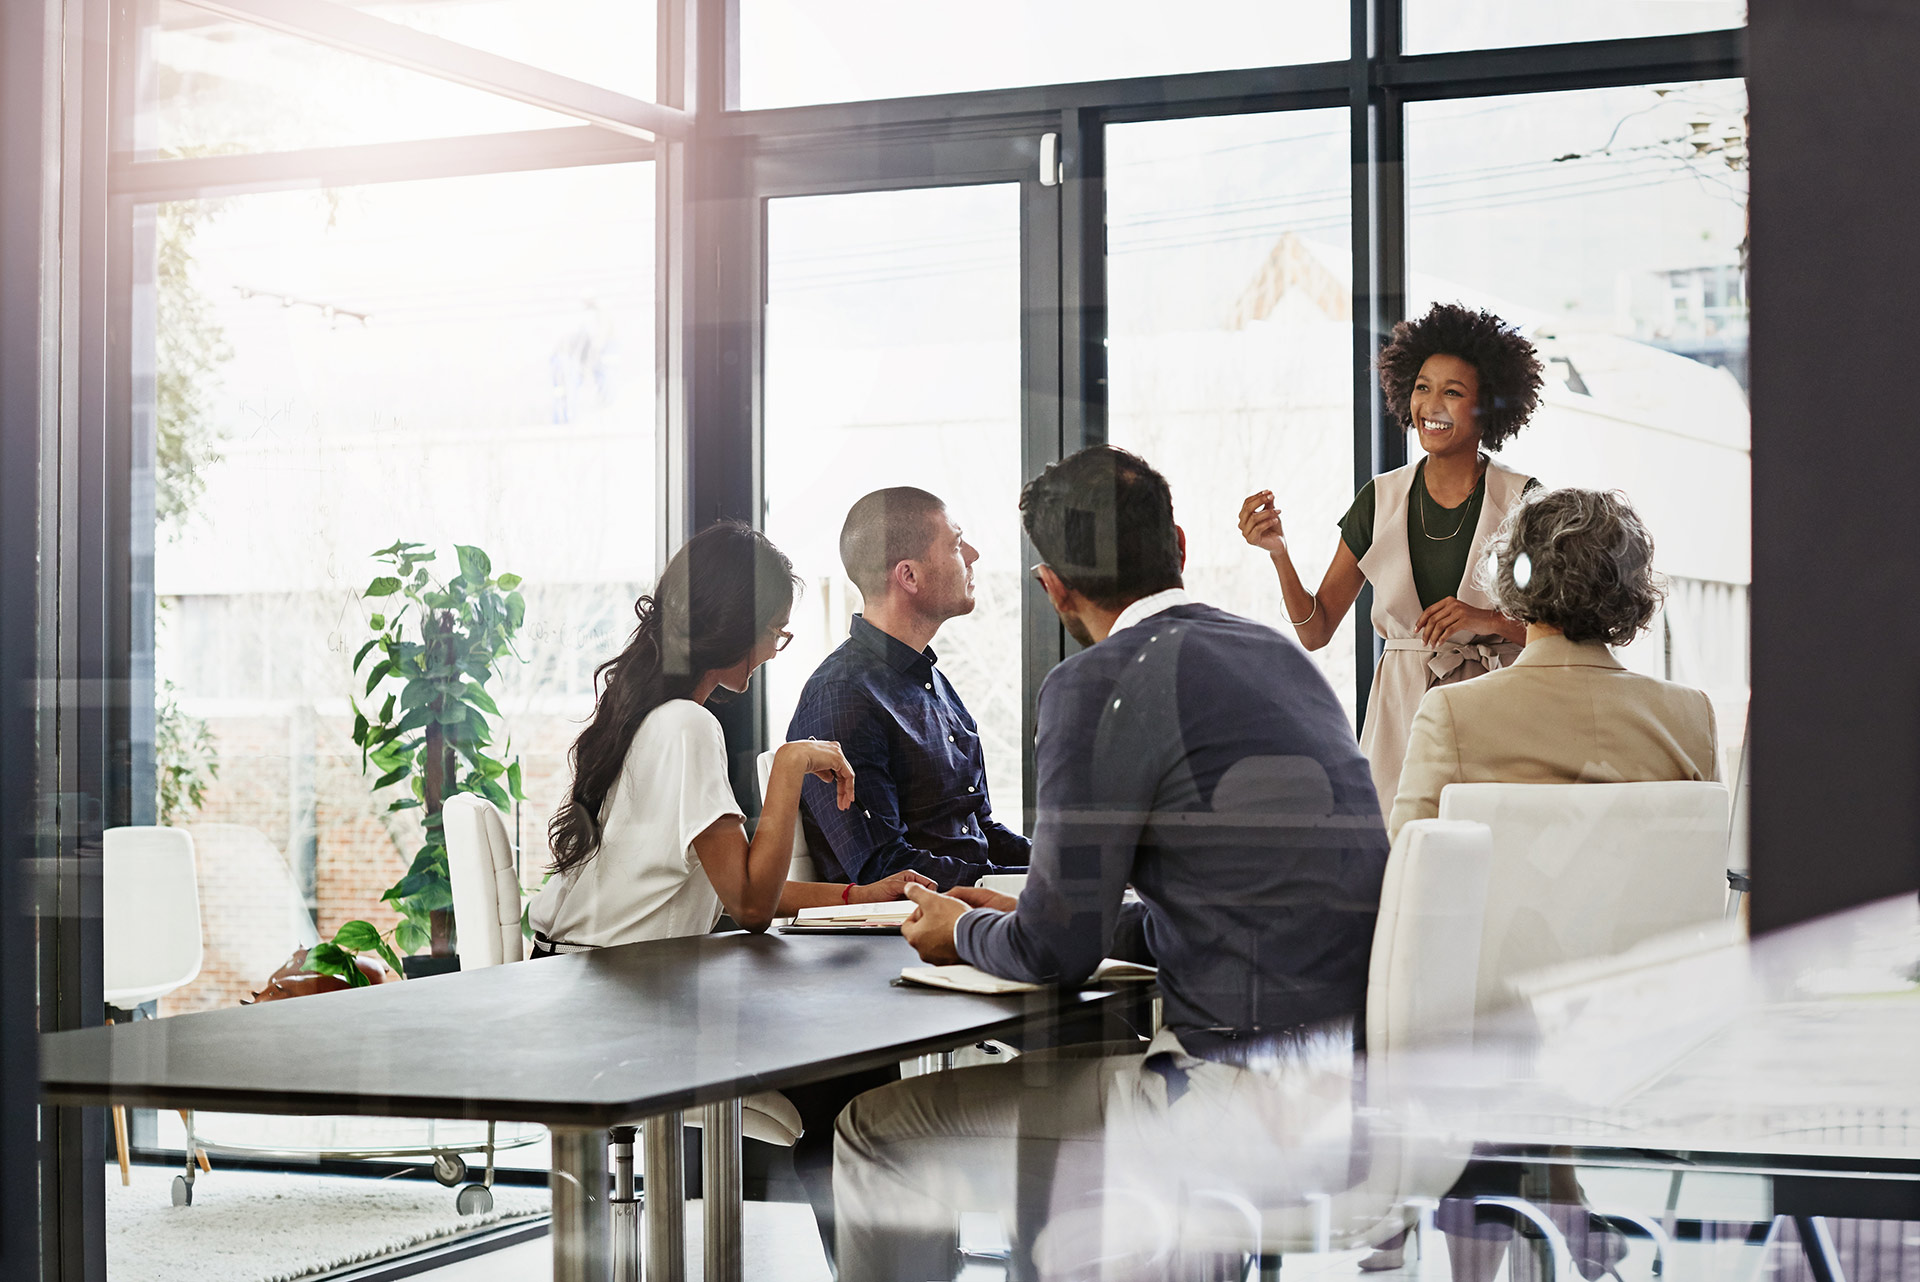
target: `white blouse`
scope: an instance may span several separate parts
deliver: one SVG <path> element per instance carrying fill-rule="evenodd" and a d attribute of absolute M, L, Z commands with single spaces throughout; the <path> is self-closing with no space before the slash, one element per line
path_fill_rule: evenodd
<path fill-rule="evenodd" d="M 692 840 L 720 818 L 743 815 L 728 782 L 724 737 L 717 719 L 699 703 L 677 698 L 654 708 L 637 729 L 619 775 L 601 810 L 602 844 L 590 861 L 567 874 L 553 877 L 533 900 L 530 916 L 532 927 L 560 946 L 602 947 L 644 940 L 708 933 L 720 917 L 723 908 L 694 850 Z"/>

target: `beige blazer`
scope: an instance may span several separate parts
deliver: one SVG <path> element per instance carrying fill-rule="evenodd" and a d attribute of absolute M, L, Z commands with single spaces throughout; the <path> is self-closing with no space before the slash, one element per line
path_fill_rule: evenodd
<path fill-rule="evenodd" d="M 1720 777 L 1715 719 L 1708 697 L 1699 690 L 1627 671 L 1603 642 L 1577 643 L 1551 635 L 1529 643 L 1510 666 L 1464 683 L 1436 687 L 1426 693 L 1415 716 L 1389 825 L 1391 835 L 1413 819 L 1437 817 L 1441 790 L 1451 783 L 1490 782 L 1553 784 L 1646 781 L 1717 781 Z"/>

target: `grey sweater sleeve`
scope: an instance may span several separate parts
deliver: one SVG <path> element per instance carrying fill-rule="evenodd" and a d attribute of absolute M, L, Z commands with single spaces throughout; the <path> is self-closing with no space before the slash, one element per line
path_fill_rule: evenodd
<path fill-rule="evenodd" d="M 1122 755 L 1110 749 L 1115 733 L 1116 685 L 1088 655 L 1069 660 L 1050 674 L 1039 695 L 1036 746 L 1038 811 L 1027 884 L 1013 913 L 971 912 L 962 917 L 956 930 L 956 949 L 966 962 L 995 975 L 1030 982 L 1072 985 L 1086 980 L 1122 934 L 1129 952 L 1142 951 L 1139 905 L 1121 905 L 1140 835 L 1154 802 L 1147 770 L 1112 770 Z"/>

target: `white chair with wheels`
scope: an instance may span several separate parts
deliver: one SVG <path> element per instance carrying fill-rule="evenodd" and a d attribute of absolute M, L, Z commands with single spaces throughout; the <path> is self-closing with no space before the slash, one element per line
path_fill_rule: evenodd
<path fill-rule="evenodd" d="M 204 953 L 194 845 L 186 830 L 168 827 L 118 827 L 104 831 L 102 853 L 102 942 L 104 999 L 108 1007 L 129 1012 L 191 983 L 201 972 Z M 190 1114 L 182 1112 L 189 1136 L 186 1174 L 175 1181 L 174 1203 L 190 1203 L 195 1162 L 208 1170 L 207 1157 L 192 1144 Z M 123 1186 L 130 1182 L 125 1107 L 116 1105 L 112 1110 L 116 1150 Z"/>
<path fill-rule="evenodd" d="M 513 849 L 500 811 L 481 797 L 464 792 L 446 800 L 442 814 L 455 919 L 456 946 L 463 970 L 519 961 L 526 957 L 520 905 L 521 895 Z M 776 1091 L 744 1097 L 741 1108 L 741 1135 L 783 1147 L 792 1147 L 802 1135 L 802 1120 L 793 1103 Z M 638 1199 L 615 1197 L 620 1226 L 614 1239 L 623 1270 L 637 1259 Z M 624 1172 L 619 1186 L 631 1193 L 634 1127 L 618 1127 L 612 1133 L 616 1167 Z M 473 1189 L 486 1190 L 481 1184 L 462 1189 L 463 1199 Z M 492 1182 L 492 1163 L 489 1159 L 486 1183 Z M 686 1123 L 691 1128 L 701 1125 L 697 1116 Z"/>
<path fill-rule="evenodd" d="M 787 880 L 805 882 L 814 882 L 819 880 L 816 864 L 806 839 L 804 824 L 796 817 L 791 862 Z M 760 754 L 757 760 L 757 774 L 760 791 L 763 801 L 770 778 L 775 751 L 770 750 Z"/>
<path fill-rule="evenodd" d="M 1484 1016 L 1514 1002 L 1513 980 L 1573 963 L 1617 957 L 1646 942 L 1688 931 L 1719 932 L 1726 913 L 1730 811 L 1728 788 L 1715 782 L 1662 781 L 1609 784 L 1540 785 L 1479 783 L 1448 785 L 1439 798 L 1441 818 L 1485 823 L 1492 833 L 1493 864 L 1481 946 L 1475 1010 Z M 1595 1212 L 1606 1220 L 1659 1237 L 1650 1226 L 1633 1216 Z M 1538 1224 L 1542 1215 L 1506 1206 Z"/>

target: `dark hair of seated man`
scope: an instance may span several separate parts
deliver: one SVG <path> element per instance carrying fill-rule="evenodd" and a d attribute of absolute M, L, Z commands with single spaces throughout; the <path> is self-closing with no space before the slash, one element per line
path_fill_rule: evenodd
<path fill-rule="evenodd" d="M 1141 457 L 1117 447 L 1103 446 L 1084 450 L 1048 467 L 1024 487 L 1019 501 L 1025 529 L 1044 561 L 1063 582 L 1103 609 L 1114 609 L 1141 598 L 1182 585 L 1182 555 L 1174 521 L 1170 489 L 1166 479 Z"/>

